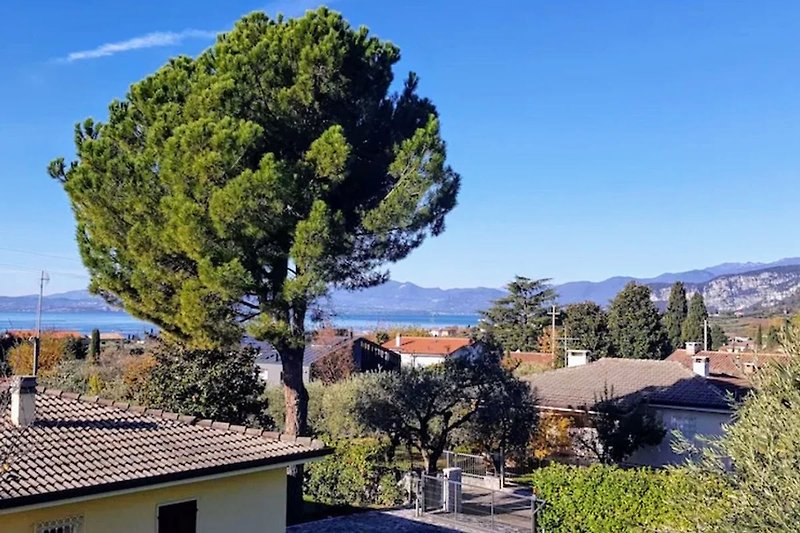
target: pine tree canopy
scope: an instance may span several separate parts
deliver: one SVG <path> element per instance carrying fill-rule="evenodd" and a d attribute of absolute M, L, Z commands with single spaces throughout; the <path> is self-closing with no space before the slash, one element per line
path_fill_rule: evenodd
<path fill-rule="evenodd" d="M 388 92 L 400 54 L 397 46 L 370 35 L 366 28 L 354 29 L 338 14 L 323 7 L 298 19 L 272 19 L 261 13 L 249 14 L 195 59 L 180 56 L 132 87 L 124 100 L 111 102 L 107 123 L 87 120 L 75 128 L 76 161 L 68 164 L 58 158 L 49 166 L 49 174 L 62 182 L 76 216 L 78 247 L 91 276 L 91 290 L 194 347 L 209 348 L 238 341 L 247 323 L 255 336 L 271 341 L 279 350 L 305 343 L 303 322 L 312 303 L 332 286 L 355 288 L 379 284 L 388 277 L 384 265 L 404 258 L 427 237 L 443 232 L 446 214 L 455 206 L 460 177 L 448 166 L 435 105 L 417 94 L 418 78 L 410 73 L 398 95 Z"/>
<path fill-rule="evenodd" d="M 548 283 L 548 279 L 533 280 L 520 276 L 516 276 L 506 287 L 508 295 L 496 300 L 490 308 L 481 312 L 483 325 L 491 336 L 507 351 L 535 351 L 538 346 L 538 340 L 544 326 L 550 322 L 547 305 L 555 300 L 556 294 Z"/>

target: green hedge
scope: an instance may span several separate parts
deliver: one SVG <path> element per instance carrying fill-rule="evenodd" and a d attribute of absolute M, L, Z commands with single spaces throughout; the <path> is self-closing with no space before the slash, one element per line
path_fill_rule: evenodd
<path fill-rule="evenodd" d="M 693 515 L 704 511 L 687 507 L 688 495 L 699 490 L 711 491 L 712 487 L 678 469 L 664 470 L 655 470 L 643 468 L 629 469 L 600 465 L 581 467 L 561 465 L 552 465 L 527 475 L 523 479 L 532 486 L 537 496 L 548 501 L 539 522 L 545 531 L 595 533 L 618 533 L 637 531 L 680 531 L 692 529 Z"/>
<path fill-rule="evenodd" d="M 305 494 L 314 501 L 330 505 L 375 506 L 391 506 L 402 502 L 403 494 L 397 483 L 397 470 L 382 463 L 386 455 L 386 444 L 374 438 L 358 438 L 339 441 L 335 448 L 335 453 L 319 462 L 310 463 L 307 468 L 307 476 L 305 482 Z"/>

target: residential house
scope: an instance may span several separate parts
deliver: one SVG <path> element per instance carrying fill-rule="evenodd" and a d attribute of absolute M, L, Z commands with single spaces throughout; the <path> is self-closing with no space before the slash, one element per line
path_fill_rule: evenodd
<path fill-rule="evenodd" d="M 441 337 L 402 336 L 398 334 L 395 339 L 384 342 L 382 347 L 400 354 L 401 366 L 409 366 L 422 367 L 440 363 L 449 357 L 458 356 L 470 352 L 470 348 L 474 342 L 468 338 L 447 336 Z"/>
<path fill-rule="evenodd" d="M 125 344 L 128 339 L 125 335 L 117 332 L 100 332 L 100 341 L 101 347 L 107 347 L 112 346 L 117 347 L 121 347 Z"/>
<path fill-rule="evenodd" d="M 3 414 L 0 435 L 3 468 L 0 474 L 0 530 L 4 533 L 188 533 L 285 531 L 286 519 L 286 467 L 321 458 L 331 451 L 310 438 L 294 438 L 262 430 L 132 406 L 124 402 L 114 402 L 48 389 L 36 389 L 34 377 L 22 377 L 13 381 L 10 405 Z"/>
<path fill-rule="evenodd" d="M 785 354 L 775 353 L 768 353 L 760 354 L 753 352 L 708 351 L 700 349 L 700 343 L 688 342 L 685 348 L 675 350 L 666 360 L 678 363 L 689 369 L 694 368 L 694 360 L 698 358 L 706 358 L 708 362 L 708 377 L 724 391 L 732 394 L 737 400 L 752 389 L 752 377 L 760 368 L 766 365 L 787 360 L 789 356 Z"/>
<path fill-rule="evenodd" d="M 633 408 L 638 402 L 645 401 L 662 423 L 667 432 L 660 444 L 638 450 L 627 461 L 632 464 L 655 466 L 678 463 L 683 458 L 672 450 L 673 430 L 679 430 L 688 440 L 702 447 L 702 436 L 720 436 L 723 431 L 723 424 L 731 422 L 732 410 L 725 395 L 724 383 L 708 376 L 708 358 L 696 357 L 691 369 L 676 361 L 605 358 L 589 363 L 586 354 L 570 354 L 568 367 L 525 377 L 537 399 L 541 410 L 572 417 L 579 431 L 586 426 L 586 412 L 594 410 L 606 391 L 624 408 Z"/>
<path fill-rule="evenodd" d="M 355 338 L 349 333 L 345 335 L 334 335 L 321 338 L 316 338 L 304 349 L 303 368 L 303 379 L 306 384 L 313 379 L 312 366 L 319 361 L 341 350 L 345 350 L 352 355 L 355 372 L 362 372 L 399 369 L 400 363 L 400 356 L 396 353 L 362 337 Z M 278 386 L 282 384 L 282 364 L 278 352 L 271 344 L 247 339 L 244 344 L 256 347 L 260 351 L 255 361 L 262 379 L 270 386 Z"/>

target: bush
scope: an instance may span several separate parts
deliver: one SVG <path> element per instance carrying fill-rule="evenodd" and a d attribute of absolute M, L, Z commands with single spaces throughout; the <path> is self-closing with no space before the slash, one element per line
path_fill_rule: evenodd
<path fill-rule="evenodd" d="M 698 483 L 682 470 L 623 469 L 599 464 L 588 467 L 553 465 L 535 471 L 523 478 L 533 486 L 535 495 L 546 500 L 547 504 L 539 520 L 540 527 L 545 531 L 597 533 L 620 533 L 634 531 L 689 531 L 692 510 L 676 503 L 678 494 L 684 501 L 686 495 L 699 491 L 711 492 L 713 488 Z"/>
<path fill-rule="evenodd" d="M 45 371 L 50 370 L 56 367 L 62 359 L 64 351 L 65 341 L 63 338 L 58 338 L 53 336 L 48 333 L 42 333 L 41 338 L 39 364 L 38 371 Z M 28 375 L 32 373 L 33 368 L 33 344 L 31 340 L 21 340 L 8 351 L 8 362 L 14 374 L 21 375 Z"/>
<path fill-rule="evenodd" d="M 255 351 L 251 349 L 192 349 L 173 343 L 162 343 L 154 352 L 156 363 L 149 371 L 149 375 L 139 396 L 140 402 L 144 405 L 178 413 L 239 424 L 272 427 L 261 392 L 264 387 L 254 362 Z"/>
<path fill-rule="evenodd" d="M 330 505 L 370 506 L 374 505 L 387 506 L 395 505 L 401 502 L 403 495 L 397 484 L 397 473 L 394 468 L 386 466 L 382 461 L 387 453 L 385 442 L 372 438 L 360 438 L 339 441 L 335 448 L 335 453 L 322 461 L 308 464 L 305 485 L 305 494 L 315 501 Z"/>
<path fill-rule="evenodd" d="M 308 425 L 312 434 L 327 441 L 335 441 L 346 438 L 364 436 L 366 430 L 359 422 L 356 410 L 356 403 L 359 391 L 375 382 L 373 374 L 357 374 L 346 380 L 330 385 L 324 385 L 319 382 L 312 382 L 307 384 L 309 399 Z M 278 430 L 283 430 L 285 408 L 284 404 L 283 387 L 271 387 L 265 391 L 265 396 L 268 407 L 268 413 Z"/>

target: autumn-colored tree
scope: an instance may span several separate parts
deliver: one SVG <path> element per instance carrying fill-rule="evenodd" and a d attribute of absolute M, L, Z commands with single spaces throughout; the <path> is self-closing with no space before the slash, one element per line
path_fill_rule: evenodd
<path fill-rule="evenodd" d="M 61 338 L 45 332 L 41 336 L 40 351 L 38 363 L 38 368 L 40 372 L 44 372 L 54 369 L 62 359 L 65 351 L 65 338 Z M 8 362 L 14 374 L 21 375 L 28 375 L 32 373 L 33 369 L 33 343 L 27 339 L 21 341 L 9 350 L 8 358 Z"/>
<path fill-rule="evenodd" d="M 532 453 L 534 458 L 538 461 L 542 461 L 558 455 L 563 455 L 569 453 L 572 443 L 569 432 L 574 424 L 572 418 L 551 412 L 545 412 L 539 416 L 539 424 L 531 442 Z"/>
<path fill-rule="evenodd" d="M 323 384 L 328 385 L 342 381 L 348 378 L 354 374 L 356 370 L 355 363 L 353 357 L 353 342 L 345 342 L 313 363 L 310 369 L 312 379 L 321 381 Z"/>
<path fill-rule="evenodd" d="M 132 356 L 126 357 L 122 364 L 122 379 L 129 394 L 131 395 L 131 399 L 138 398 L 140 392 L 143 391 L 150 377 L 152 370 L 156 364 L 156 358 L 149 354 L 145 354 L 138 356 Z"/>
<path fill-rule="evenodd" d="M 553 362 L 554 368 L 560 368 L 564 366 L 564 361 L 565 355 L 563 337 L 563 329 L 560 325 L 555 328 L 555 343 L 553 343 L 553 329 L 550 327 L 545 327 L 542 331 L 537 340 L 537 347 L 539 352 L 548 353 L 553 353 L 553 346 L 555 346 L 555 356 Z M 513 351 L 509 353 L 513 356 Z"/>

